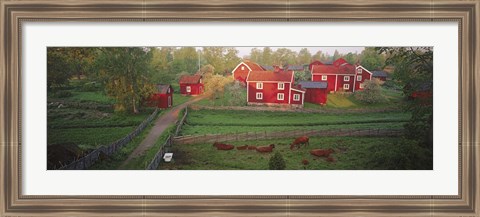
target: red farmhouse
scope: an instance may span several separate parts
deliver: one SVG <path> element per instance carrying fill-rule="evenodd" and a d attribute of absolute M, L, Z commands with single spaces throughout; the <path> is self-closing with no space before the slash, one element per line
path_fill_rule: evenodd
<path fill-rule="evenodd" d="M 372 79 L 372 73 L 363 67 L 359 65 L 355 66 L 347 62 L 343 59 L 339 58 L 331 64 L 317 65 L 312 65 L 312 81 L 320 81 L 328 83 L 327 91 L 331 92 L 335 92 L 341 90 L 348 92 L 352 92 L 363 89 L 363 81 Z"/>
<path fill-rule="evenodd" d="M 303 104 L 305 91 L 299 87 L 293 86 L 294 82 L 294 71 L 251 71 L 246 79 L 247 85 L 247 103 L 250 105 L 289 105 L 295 107 L 303 107 Z"/>
<path fill-rule="evenodd" d="M 316 60 L 312 62 L 309 64 L 309 70 L 312 71 L 312 67 L 315 65 L 325 65 L 320 61 Z"/>
<path fill-rule="evenodd" d="M 311 103 L 324 105 L 327 101 L 327 96 L 328 94 L 327 89 L 328 83 L 326 82 L 319 82 L 303 81 L 299 83 L 299 84 L 301 88 L 306 89 L 305 97 L 305 101 Z"/>
<path fill-rule="evenodd" d="M 157 85 L 156 86 L 156 92 L 152 95 L 148 101 L 148 106 L 162 108 L 168 108 L 172 107 L 173 101 L 173 88 L 169 85 L 165 85 L 159 84 Z"/>
<path fill-rule="evenodd" d="M 179 83 L 180 87 L 180 93 L 184 95 L 198 95 L 203 93 L 204 87 L 204 86 L 201 75 L 183 75 L 180 79 Z"/>
<path fill-rule="evenodd" d="M 244 60 L 244 61 L 237 65 L 232 72 L 232 74 L 235 80 L 237 80 L 243 83 L 244 84 L 246 84 L 246 79 L 248 75 L 251 71 L 264 71 L 266 70 L 256 63 L 252 62 L 248 60 Z"/>

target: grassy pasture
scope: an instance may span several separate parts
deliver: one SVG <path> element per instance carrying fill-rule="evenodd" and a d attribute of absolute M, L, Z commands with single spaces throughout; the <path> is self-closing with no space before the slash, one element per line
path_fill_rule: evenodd
<path fill-rule="evenodd" d="M 422 149 L 413 153 L 406 157 L 401 154 L 410 152 L 403 147 L 411 148 L 412 144 L 405 146 L 405 140 L 393 137 L 312 137 L 310 140 L 310 145 L 293 151 L 289 149 L 289 145 L 294 139 L 279 139 L 254 141 L 233 142 L 229 143 L 238 146 L 247 144 L 260 146 L 272 144 L 276 145 L 274 151 L 280 152 L 283 156 L 286 162 L 286 170 L 369 170 L 392 169 L 431 169 L 431 155 Z M 173 148 L 174 155 L 172 163 L 161 163 L 159 169 L 163 170 L 167 169 L 190 170 L 268 170 L 268 162 L 273 153 L 259 153 L 253 150 L 241 150 L 219 151 L 210 144 L 194 144 L 190 145 L 175 145 Z M 331 147 L 336 151 L 331 155 L 337 162 L 327 162 L 325 157 L 315 157 L 308 152 L 313 149 L 326 149 Z M 305 166 L 301 163 L 304 159 L 308 160 L 309 164 Z"/>
<path fill-rule="evenodd" d="M 337 114 L 315 113 L 276 112 L 260 111 L 240 111 L 218 110 L 190 110 L 187 119 L 187 124 L 182 128 L 181 135 L 194 135 L 224 133 L 249 132 L 280 131 L 302 129 L 308 130 L 319 129 L 341 129 L 382 128 L 398 129 L 402 127 L 404 121 L 408 120 L 408 114 L 399 112 L 369 113 L 349 113 Z"/>

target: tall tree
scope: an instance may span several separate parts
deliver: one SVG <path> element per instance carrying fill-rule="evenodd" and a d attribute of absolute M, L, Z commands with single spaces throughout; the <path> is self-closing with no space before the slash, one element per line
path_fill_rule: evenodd
<path fill-rule="evenodd" d="M 273 65 L 273 52 L 271 48 L 269 47 L 264 47 L 263 50 L 262 57 L 262 61 L 261 63 L 265 65 L 271 65 L 269 66 Z"/>
<path fill-rule="evenodd" d="M 222 74 L 225 70 L 225 66 L 224 57 L 225 47 L 203 47 L 202 57 L 204 58 L 207 63 L 213 66 L 215 70 L 214 74 Z"/>
<path fill-rule="evenodd" d="M 348 63 L 353 64 L 357 63 L 358 57 L 358 55 L 359 54 L 350 52 L 344 56 L 343 57 Z"/>
<path fill-rule="evenodd" d="M 72 69 L 71 64 L 69 64 L 67 55 L 64 48 L 49 47 L 47 50 L 47 86 L 48 90 L 56 91 L 57 88 L 67 85 L 70 77 L 72 76 Z"/>
<path fill-rule="evenodd" d="M 404 94 L 406 97 L 410 97 L 416 92 L 428 92 L 433 93 L 433 47 L 382 47 L 375 50 L 387 55 L 386 64 L 395 66 L 394 79 L 403 86 Z M 409 122 L 405 123 L 406 135 L 411 138 L 418 139 L 423 143 L 426 144 L 431 148 L 433 143 L 433 97 L 427 94 L 422 97 L 408 100 L 405 105 L 404 110 L 412 114 Z"/>
<path fill-rule="evenodd" d="M 224 57 L 225 65 L 225 70 L 224 74 L 228 74 L 228 72 L 230 72 L 238 65 L 241 60 L 238 56 L 239 51 L 236 48 L 232 47 L 228 47 L 230 48 L 226 48 L 226 52 Z"/>
<path fill-rule="evenodd" d="M 274 59 L 273 63 L 276 65 L 281 65 L 281 66 L 289 64 L 295 64 L 296 60 L 296 56 L 297 56 L 296 52 L 293 51 L 287 48 L 278 48 L 274 53 L 273 55 Z"/>
<path fill-rule="evenodd" d="M 307 48 L 302 48 L 299 52 L 297 58 L 297 64 L 307 64 L 311 62 L 312 58 L 312 56 L 310 52 Z"/>
<path fill-rule="evenodd" d="M 372 47 L 366 47 L 362 52 L 360 55 L 360 64 L 369 70 L 374 70 L 382 68 L 385 64 L 385 56 L 380 53 L 377 52 L 376 48 Z"/>
<path fill-rule="evenodd" d="M 252 48 L 250 54 L 249 59 L 254 62 L 264 64 L 263 61 L 263 54 L 262 50 L 261 50 L 258 48 Z"/>
<path fill-rule="evenodd" d="M 138 107 L 141 99 L 147 98 L 154 90 L 154 86 L 150 83 L 151 73 L 150 62 L 152 57 L 151 48 L 129 47 L 109 47 L 107 48 L 100 48 L 100 54 L 96 60 L 96 64 L 106 82 L 106 90 L 107 94 L 116 100 L 115 109 L 117 111 L 126 111 L 130 106 L 130 111 L 134 113 L 138 113 Z"/>
<path fill-rule="evenodd" d="M 334 61 L 341 57 L 341 56 L 338 50 L 335 50 L 332 58 L 332 61 Z"/>

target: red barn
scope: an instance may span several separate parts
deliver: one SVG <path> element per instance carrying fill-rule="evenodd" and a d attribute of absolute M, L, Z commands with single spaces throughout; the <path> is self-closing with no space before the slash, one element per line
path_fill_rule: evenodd
<path fill-rule="evenodd" d="M 294 71 L 251 71 L 246 79 L 247 85 L 247 103 L 250 105 L 287 105 L 295 107 L 303 107 L 303 104 L 305 91 L 299 87 L 293 86 L 294 80 Z"/>
<path fill-rule="evenodd" d="M 317 60 L 314 61 L 309 64 L 309 70 L 312 71 L 312 67 L 315 65 L 324 65 L 321 61 Z"/>
<path fill-rule="evenodd" d="M 173 101 L 173 89 L 171 85 L 167 85 L 157 84 L 156 87 L 156 92 L 152 95 L 148 101 L 148 106 L 162 108 L 168 108 L 172 107 Z"/>
<path fill-rule="evenodd" d="M 335 92 L 341 90 L 348 92 L 352 92 L 363 89 L 363 82 L 366 80 L 371 80 L 373 74 L 363 67 L 350 64 L 343 59 L 339 58 L 331 64 L 317 65 L 312 65 L 312 80 L 313 81 L 328 82 L 327 89 L 328 92 Z"/>
<path fill-rule="evenodd" d="M 305 101 L 311 103 L 323 105 L 326 104 L 327 100 L 327 96 L 328 94 L 327 89 L 328 83 L 326 82 L 319 82 L 303 81 L 298 84 L 304 89 L 306 89 L 305 97 Z"/>
<path fill-rule="evenodd" d="M 201 75 L 183 75 L 180 79 L 179 83 L 180 87 L 180 93 L 184 95 L 197 95 L 202 94 L 204 90 L 204 86 Z"/>
<path fill-rule="evenodd" d="M 246 79 L 248 75 L 251 71 L 265 71 L 265 69 L 261 67 L 261 66 L 254 62 L 252 62 L 248 60 L 245 60 L 239 64 L 232 70 L 232 74 L 234 79 L 237 80 L 246 85 Z"/>

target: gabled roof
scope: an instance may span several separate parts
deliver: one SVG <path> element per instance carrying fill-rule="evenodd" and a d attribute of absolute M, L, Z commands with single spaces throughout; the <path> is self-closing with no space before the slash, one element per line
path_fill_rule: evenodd
<path fill-rule="evenodd" d="M 169 88 L 171 88 L 171 85 L 157 84 L 156 87 L 158 93 L 165 94 L 167 93 Z"/>
<path fill-rule="evenodd" d="M 372 71 L 374 77 L 387 77 L 387 73 L 384 71 Z"/>
<path fill-rule="evenodd" d="M 303 88 L 299 85 L 294 85 L 290 88 L 295 91 L 299 91 L 305 93 L 306 91 L 307 90 Z"/>
<path fill-rule="evenodd" d="M 200 75 L 183 75 L 180 79 L 179 83 L 188 84 L 195 84 L 200 83 L 200 79 L 203 77 Z"/>
<path fill-rule="evenodd" d="M 298 84 L 303 88 L 307 89 L 316 88 L 323 89 L 327 88 L 328 82 L 320 82 L 306 81 L 302 81 Z"/>
<path fill-rule="evenodd" d="M 252 81 L 269 81 L 288 82 L 293 82 L 293 71 L 282 71 L 278 72 L 268 71 L 251 71 L 248 76 L 246 80 L 247 82 Z"/>
<path fill-rule="evenodd" d="M 248 66 L 251 70 L 252 71 L 264 71 L 265 69 L 263 68 L 258 64 L 249 60 L 244 60 L 243 63 Z"/>
<path fill-rule="evenodd" d="M 272 66 L 266 65 L 262 65 L 261 67 L 268 71 L 273 71 L 274 69 L 274 67 Z"/>
<path fill-rule="evenodd" d="M 355 75 L 355 66 L 354 66 L 350 64 L 343 64 L 339 66 L 338 67 L 334 65 L 313 65 L 312 68 L 312 74 L 348 74 Z"/>

